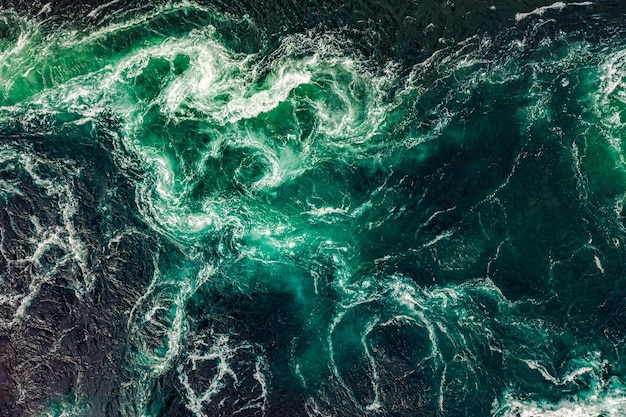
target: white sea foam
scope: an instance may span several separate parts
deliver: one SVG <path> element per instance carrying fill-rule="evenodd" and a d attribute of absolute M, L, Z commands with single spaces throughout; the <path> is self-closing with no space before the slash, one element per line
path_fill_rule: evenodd
<path fill-rule="evenodd" d="M 625 109 L 626 103 L 626 84 L 623 79 L 626 74 L 626 50 L 622 47 L 616 50 L 609 51 L 599 65 L 600 71 L 600 85 L 593 97 L 593 108 L 604 131 L 602 138 L 611 148 L 611 155 L 615 162 L 616 168 L 622 170 L 626 169 L 626 159 L 623 149 L 623 138 L 626 125 Z"/>
<path fill-rule="evenodd" d="M 436 397 L 441 411 L 445 413 L 445 404 L 449 395 L 446 382 L 449 364 L 454 362 L 463 355 L 471 356 L 472 347 L 468 339 L 480 336 L 489 342 L 490 334 L 484 335 L 485 327 L 479 323 L 471 323 L 461 319 L 460 324 L 443 312 L 465 307 L 469 296 L 467 292 L 475 286 L 477 290 L 492 293 L 494 298 L 501 302 L 506 302 L 495 286 L 488 281 L 479 281 L 456 288 L 442 288 L 431 290 L 422 290 L 400 276 L 395 276 L 386 280 L 364 281 L 359 286 L 342 284 L 345 297 L 342 307 L 329 326 L 327 339 L 330 363 L 333 374 L 349 401 L 364 412 L 369 411 L 384 410 L 387 406 L 380 395 L 380 380 L 378 359 L 369 346 L 368 336 L 377 328 L 388 326 L 415 326 L 423 331 L 428 338 L 431 349 L 421 363 L 432 363 L 434 374 L 429 375 L 440 388 Z M 363 325 L 361 342 L 364 356 L 366 359 L 373 390 L 373 400 L 367 404 L 361 404 L 344 378 L 342 371 L 335 361 L 335 355 L 342 349 L 333 342 L 333 335 L 344 320 L 349 311 L 364 305 L 374 305 L 385 302 L 387 314 L 392 314 L 388 320 L 381 321 L 374 316 L 368 323 Z M 451 357 L 441 351 L 444 345 L 453 345 L 457 356 Z"/>
<path fill-rule="evenodd" d="M 315 242 L 334 270 L 333 291 L 339 299 L 335 316 L 324 327 L 332 383 L 338 383 L 347 400 L 365 412 L 385 410 L 383 365 L 371 345 L 374 332 L 384 326 L 419 328 L 430 345 L 420 363 L 432 364 L 424 372 L 436 388 L 435 400 L 442 415 L 453 388 L 452 367 L 462 367 L 467 384 L 476 383 L 478 370 L 473 367 L 476 351 L 485 346 L 498 352 L 486 318 L 472 294 L 479 292 L 504 311 L 512 305 L 490 280 L 476 280 L 464 284 L 426 288 L 401 275 L 358 280 L 349 264 L 357 258 L 340 238 L 328 238 L 325 231 L 303 230 L 288 216 L 260 210 L 253 199 L 314 170 L 322 162 L 331 161 L 356 166 L 362 158 L 381 159 L 389 149 L 414 150 L 438 138 L 457 116 L 445 100 L 438 104 L 429 131 L 399 138 L 394 145 L 376 143 L 376 135 L 385 129 L 388 116 L 402 100 L 418 100 L 424 92 L 422 74 L 429 65 L 438 66 L 437 84 L 455 78 L 467 98 L 480 80 L 502 84 L 520 75 L 520 69 L 492 64 L 476 53 L 472 56 L 435 57 L 415 69 L 398 95 L 398 102 L 386 105 L 385 92 L 395 78 L 393 69 L 382 75 L 371 74 L 360 61 L 344 56 L 329 37 L 312 40 L 302 36 L 288 37 L 270 61 L 261 61 L 259 55 L 236 53 L 218 41 L 213 28 L 207 28 L 121 52 L 119 58 L 41 90 L 28 103 L 49 112 L 74 112 L 82 116 L 81 121 L 92 120 L 99 110 L 112 112 L 121 123 L 123 145 L 142 161 L 151 178 L 137 185 L 136 203 L 147 224 L 177 244 L 182 251 L 192 260 L 195 239 L 228 229 L 234 241 L 246 237 L 245 243 L 236 242 L 238 261 L 283 262 L 282 255 L 292 261 L 298 246 Z M 227 384 L 241 382 L 234 354 L 243 350 L 257 356 L 251 374 L 260 395 L 245 406 L 264 410 L 270 386 L 266 361 L 256 345 L 232 342 L 226 335 L 214 335 L 187 357 L 181 356 L 186 329 L 185 307 L 191 295 L 214 275 L 214 266 L 199 271 L 160 271 L 157 257 L 153 280 L 132 309 L 127 326 L 139 368 L 147 370 L 145 378 L 123 392 L 136 393 L 138 408 L 146 407 L 154 378 L 167 372 L 179 358 L 177 371 L 190 410 L 200 417 Z M 89 289 L 89 250 L 73 222 L 77 209 L 72 188 L 41 177 L 34 168 L 31 173 L 36 183 L 57 197 L 66 229 L 45 234 L 29 260 L 38 264 L 46 251 L 55 245 L 68 250 L 67 261 L 76 263 L 86 276 L 85 289 Z M 342 348 L 332 337 L 348 314 L 365 305 L 375 311 L 381 303 L 389 313 L 385 318 L 374 313 L 355 326 L 374 395 L 365 402 L 358 399 L 344 372 L 335 358 Z M 223 158 L 225 149 L 242 151 L 259 162 L 263 173 L 252 181 L 239 180 L 244 161 L 234 170 L 239 194 L 233 196 L 210 188 L 195 206 L 190 204 L 194 184 L 218 174 L 206 167 L 209 162 Z M 386 181 L 355 208 L 348 197 L 337 205 L 305 203 L 300 206 L 315 225 L 340 217 L 357 218 L 377 208 L 388 185 Z M 308 112 L 313 121 L 306 137 L 297 129 L 279 137 L 250 130 L 252 119 L 267 117 L 280 106 Z M 181 168 L 184 161 L 169 149 L 174 139 L 166 128 L 190 121 L 202 126 L 197 133 L 212 137 L 189 172 Z M 55 45 L 66 53 L 78 51 L 108 37 L 142 25 L 161 14 L 158 10 L 129 22 L 113 24 L 86 36 L 69 32 Z M 550 383 L 563 386 L 592 371 L 583 366 L 565 375 L 556 375 L 534 358 L 525 363 Z M 170 67 L 159 77 L 160 91 L 146 99 L 137 84 L 158 60 Z M 205 387 L 195 386 L 187 374 L 201 362 L 216 361 L 216 372 Z M 532 121 L 549 119 L 549 107 L 543 97 L 533 97 L 535 106 L 528 109 Z M 422 247 L 432 249 L 456 236 L 451 228 L 428 240 Z M 294 357 L 296 371 L 304 386 L 314 386 L 298 362 Z M 156 114 L 167 123 L 156 133 L 149 121 Z M 513 403 L 508 409 L 534 410 L 535 403 Z M 616 75 L 610 74 L 607 89 L 614 92 L 620 85 Z M 456 207 L 433 212 L 424 226 Z M 508 177 L 491 197 L 506 185 L 520 162 L 519 154 Z M 188 58 L 187 68 L 175 68 L 178 57 Z M 25 311 L 31 298 L 23 297 L 17 311 Z M 18 41 L 11 53 L 19 57 L 23 48 Z M 449 262 L 441 268 L 455 269 L 463 265 Z M 475 260 L 479 255 L 468 250 L 465 258 Z M 390 210 L 388 219 L 403 208 L 395 206 Z M 562 7 L 556 3 L 534 14 Z M 393 259 L 390 253 L 378 258 L 384 261 Z M 311 397 L 312 410 L 319 406 Z M 605 272 L 596 256 L 598 270 Z M 503 321 L 498 326 L 515 326 Z M 48 51 L 38 48 L 44 58 Z M 315 294 L 320 286 L 315 278 Z"/>
<path fill-rule="evenodd" d="M 96 7 L 87 14 L 87 16 L 91 18 L 95 18 L 108 7 L 119 2 L 121 0 L 111 0 L 111 1 Z"/>
<path fill-rule="evenodd" d="M 380 410 L 383 406 L 381 400 L 381 396 L 379 384 L 379 374 L 376 361 L 371 352 L 367 340 L 370 334 L 378 325 L 380 320 L 378 319 L 373 319 L 367 326 L 362 335 L 361 342 L 364 348 L 364 352 L 369 364 L 371 376 L 372 387 L 374 394 L 374 398 L 371 403 L 366 406 L 366 410 L 375 411 Z"/>
<path fill-rule="evenodd" d="M 19 184 L 15 181 L 11 181 L 0 179 L 0 198 L 6 199 L 14 195 L 23 195 L 19 187 Z"/>
<path fill-rule="evenodd" d="M 567 7 L 572 6 L 592 6 L 594 3 L 590 1 L 583 2 L 556 2 L 550 5 L 540 7 L 530 12 L 524 13 L 516 13 L 515 20 L 518 22 L 529 17 L 534 15 L 541 16 L 548 11 L 551 10 L 561 11 Z"/>
<path fill-rule="evenodd" d="M 94 275 L 89 265 L 89 250 L 75 224 L 75 219 L 78 208 L 72 181 L 80 173 L 76 168 L 43 158 L 28 151 L 4 146 L 0 151 L 0 162 L 3 170 L 23 172 L 29 176 L 35 186 L 51 203 L 61 215 L 59 224 L 45 224 L 35 215 L 29 216 L 31 229 L 24 238 L 28 251 L 19 259 L 14 259 L 6 254 L 2 254 L 8 262 L 20 267 L 32 266 L 28 286 L 25 292 L 18 291 L 8 294 L 4 301 L 10 300 L 11 305 L 16 307 L 13 318 L 9 325 L 14 325 L 20 320 L 28 316 L 28 310 L 38 295 L 42 286 L 58 278 L 59 271 L 67 267 L 77 272 L 70 284 L 79 299 L 93 289 Z M 43 265 L 44 260 L 51 253 L 55 253 L 51 265 Z M 59 174 L 67 179 L 62 182 L 58 178 Z M 54 173 L 43 174 L 51 168 Z M 16 190 L 15 194 L 22 194 L 21 190 Z"/>
<path fill-rule="evenodd" d="M 254 357 L 254 366 L 244 370 L 251 372 L 250 378 L 258 384 L 259 396 L 251 398 L 242 395 L 240 400 L 244 399 L 248 400 L 240 405 L 236 413 L 251 409 L 258 409 L 264 416 L 268 397 L 269 390 L 267 381 L 269 369 L 265 357 L 258 347 L 248 342 L 232 343 L 229 336 L 224 334 L 211 334 L 209 338 L 196 341 L 197 348 L 193 352 L 188 354 L 186 361 L 177 368 L 179 380 L 184 388 L 187 400 L 186 407 L 198 417 L 208 417 L 204 407 L 209 405 L 218 394 L 228 386 L 232 386 L 238 389 L 239 381 L 247 375 L 238 374 L 236 370 L 241 364 L 236 363 L 237 358 L 243 353 Z M 207 361 L 214 364 L 215 372 L 207 386 L 198 387 L 189 380 L 188 372 L 196 370 L 199 364 Z M 251 387 L 246 387 L 247 391 Z"/>
<path fill-rule="evenodd" d="M 368 73 L 356 59 L 343 56 L 338 42 L 331 36 L 296 35 L 285 39 L 271 61 L 260 61 L 257 55 L 234 53 L 218 41 L 213 26 L 202 29 L 195 29 L 181 37 L 174 37 L 130 51 L 121 51 L 115 62 L 94 60 L 94 66 L 34 94 L 29 101 L 48 112 L 69 111 L 81 114 L 83 123 L 94 119 L 99 109 L 113 112 L 122 123 L 123 144 L 142 159 L 155 176 L 137 187 L 137 201 L 140 211 L 152 227 L 175 240 L 234 226 L 241 234 L 254 226 L 241 224 L 241 204 L 240 200 L 210 192 L 192 210 L 187 203 L 194 184 L 213 173 L 204 171 L 204 159 L 198 160 L 195 172 L 190 176 L 180 170 L 179 162 L 165 151 L 167 137 L 146 138 L 147 114 L 156 110 L 174 125 L 189 119 L 207 124 L 213 140 L 208 144 L 204 158 L 219 158 L 226 147 L 255 153 L 263 170 L 262 175 L 250 183 L 238 184 L 249 194 L 275 188 L 305 173 L 320 161 L 336 159 L 338 153 L 354 152 L 358 155 L 370 147 L 365 145 L 374 137 L 385 120 L 389 105 L 383 105 L 385 87 L 394 77 L 393 67 L 380 76 Z M 56 39 L 48 39 L 35 49 L 37 57 L 31 62 L 23 61 L 22 68 L 29 70 L 39 65 L 49 54 L 48 43 L 60 50 L 54 56 L 70 53 L 75 50 L 88 51 L 101 39 L 118 35 L 180 10 L 209 11 L 199 5 L 183 2 L 165 5 L 129 21 L 108 24 L 85 36 L 77 32 L 64 32 Z M 309 138 L 297 138 L 298 131 L 289 134 L 289 144 L 240 127 L 245 121 L 276 109 L 282 102 L 297 107 L 308 106 L 316 122 Z M 169 63 L 170 71 L 162 76 L 159 93 L 150 100 L 139 99 L 133 95 L 135 81 L 150 69 L 150 65 L 159 60 Z M 70 224 L 69 234 L 76 259 L 86 275 L 87 253 Z M 294 96 L 303 84 L 326 92 L 334 103 Z M 177 68 L 176 60 L 181 57 L 189 61 L 184 70 Z M 106 4 L 91 11 L 94 16 L 106 8 Z M 69 205 L 65 211 L 67 219 L 73 215 Z M 233 182 L 237 181 L 242 168 L 237 168 Z M 350 78 L 350 83 L 339 82 L 339 78 Z M 297 150 L 298 139 L 306 145 Z"/>
<path fill-rule="evenodd" d="M 75 282 L 75 288 L 77 296 L 81 296 L 84 293 L 92 291 L 94 283 L 95 277 L 88 264 L 89 251 L 74 223 L 74 219 L 78 208 L 76 196 L 69 182 L 61 182 L 41 176 L 38 172 L 40 165 L 48 164 L 49 162 L 36 160 L 30 155 L 23 154 L 22 165 L 37 185 L 49 195 L 57 201 L 59 211 L 62 215 L 63 225 L 64 226 L 63 247 L 69 251 L 82 273 L 83 282 Z M 72 167 L 63 167 L 71 177 L 79 176 L 79 170 Z M 55 241 L 59 241 L 58 235 Z"/>
<path fill-rule="evenodd" d="M 493 411 L 494 417 L 595 417 L 599 416 L 612 417 L 620 417 L 626 414 L 626 398 L 621 391 L 617 391 L 604 395 L 592 394 L 588 397 L 565 399 L 557 403 L 552 403 L 537 401 L 528 401 L 516 400 L 510 394 L 503 404 L 497 404 Z"/>

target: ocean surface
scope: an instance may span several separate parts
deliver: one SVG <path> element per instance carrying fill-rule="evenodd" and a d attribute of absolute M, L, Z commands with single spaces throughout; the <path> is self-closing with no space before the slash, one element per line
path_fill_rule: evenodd
<path fill-rule="evenodd" d="M 626 415 L 626 5 L 623 1 L 404 0 L 290 1 L 284 0 L 54 1 L 0 1 L 0 417 L 215 417 L 219 416 L 560 417 L 616 417 Z"/>

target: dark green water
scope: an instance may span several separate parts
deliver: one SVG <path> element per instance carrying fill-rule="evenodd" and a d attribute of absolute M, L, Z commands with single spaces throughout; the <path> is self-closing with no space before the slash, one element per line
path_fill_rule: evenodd
<path fill-rule="evenodd" d="M 0 416 L 379 416 L 618 417 L 626 414 L 626 258 L 626 147 L 626 10 L 618 3 L 402 3 L 289 4 L 149 3 L 138 6 L 115 1 L 99 4 L 4 5 L 0 11 Z"/>

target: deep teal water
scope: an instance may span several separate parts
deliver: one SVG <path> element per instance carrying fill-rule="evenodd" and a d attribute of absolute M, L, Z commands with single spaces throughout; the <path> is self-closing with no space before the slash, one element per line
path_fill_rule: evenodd
<path fill-rule="evenodd" d="M 625 239 L 626 36 L 621 6 L 609 3 L 411 5 L 406 7 L 369 3 L 377 18 L 353 2 L 348 11 L 336 5 L 268 5 L 179 3 L 132 5 L 113 2 L 95 6 L 2 6 L 0 16 L 0 416 L 606 416 L 626 414 L 624 345 L 626 316 Z"/>

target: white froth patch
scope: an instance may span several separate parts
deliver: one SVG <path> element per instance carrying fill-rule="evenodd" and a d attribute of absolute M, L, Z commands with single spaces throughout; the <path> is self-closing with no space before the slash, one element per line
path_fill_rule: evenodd
<path fill-rule="evenodd" d="M 394 275 L 385 280 L 365 280 L 358 283 L 339 283 L 345 297 L 338 312 L 329 326 L 327 338 L 330 366 L 334 377 L 347 399 L 361 407 L 364 413 L 382 411 L 389 405 L 380 391 L 383 375 L 379 373 L 384 365 L 379 360 L 376 348 L 370 342 L 369 337 L 376 329 L 391 325 L 395 326 L 404 325 L 421 329 L 424 337 L 428 338 L 431 348 L 422 359 L 432 367 L 432 376 L 438 389 L 433 395 L 441 413 L 446 414 L 446 404 L 452 393 L 447 390 L 448 382 L 451 378 L 448 368 L 449 364 L 457 360 L 460 356 L 451 356 L 445 352 L 444 346 L 454 345 L 456 354 L 470 356 L 472 352 L 469 340 L 475 337 L 490 339 L 490 333 L 483 323 L 473 321 L 475 316 L 466 317 L 466 309 L 472 305 L 471 291 L 487 292 L 499 302 L 507 302 L 494 284 L 489 279 L 446 288 L 420 288 L 410 281 L 399 275 Z M 372 390 L 373 398 L 367 403 L 361 402 L 355 397 L 352 384 L 348 383 L 342 370 L 335 361 L 336 352 L 341 350 L 341 345 L 335 345 L 334 335 L 350 310 L 372 303 L 378 303 L 384 300 L 392 304 L 394 313 L 384 321 L 377 317 L 373 317 L 359 329 L 361 336 L 362 353 L 365 359 Z M 458 315 L 449 319 L 442 314 L 442 310 L 457 311 Z"/>
<path fill-rule="evenodd" d="M 596 417 L 600 416 L 605 417 L 623 417 L 626 413 L 626 396 L 618 395 L 614 395 L 603 398 L 593 396 L 587 399 L 578 401 L 572 400 L 565 400 L 555 404 L 550 404 L 534 402 L 527 402 L 512 400 L 503 406 L 504 412 L 495 411 L 493 415 L 499 417 Z"/>
<path fill-rule="evenodd" d="M 198 417 L 208 417 L 204 407 L 212 403 L 215 397 L 223 390 L 230 386 L 238 390 L 241 388 L 240 383 L 247 375 L 237 373 L 238 355 L 242 352 L 256 356 L 251 377 L 258 385 L 260 393 L 258 397 L 249 398 L 247 402 L 240 403 L 240 408 L 236 413 L 252 409 L 260 409 L 261 413 L 265 413 L 269 392 L 268 379 L 269 367 L 263 353 L 259 354 L 260 348 L 248 342 L 233 344 L 228 335 L 222 334 L 216 335 L 212 334 L 211 341 L 199 340 L 198 347 L 204 347 L 203 351 L 196 350 L 188 355 L 186 361 L 177 368 L 179 380 L 185 390 L 186 402 L 185 406 Z M 215 364 L 215 372 L 206 386 L 199 387 L 191 383 L 187 372 L 196 370 L 199 364 L 209 361 Z"/>
<path fill-rule="evenodd" d="M 52 11 L 51 4 L 52 3 L 46 3 L 46 4 L 42 6 L 41 10 L 37 13 L 38 16 L 42 14 L 48 14 Z"/>
<path fill-rule="evenodd" d="M 0 147 L 0 162 L 11 170 L 19 167 L 28 173 L 36 187 L 50 198 L 50 203 L 55 205 L 61 215 L 59 224 L 43 224 L 37 216 L 33 215 L 28 216 L 33 228 L 26 239 L 32 249 L 20 258 L 10 261 L 16 264 L 33 266 L 27 289 L 7 293 L 0 303 L 8 302 L 16 308 L 10 326 L 14 325 L 21 319 L 28 316 L 28 311 L 32 303 L 37 297 L 43 284 L 53 282 L 60 270 L 69 266 L 73 273 L 78 272 L 70 285 L 76 297 L 80 298 L 92 291 L 95 278 L 89 266 L 89 246 L 82 240 L 81 231 L 76 227 L 75 219 L 78 209 L 78 201 L 75 194 L 72 179 L 79 175 L 79 170 L 69 165 L 55 163 L 32 154 L 20 152 L 8 146 Z M 54 263 L 49 267 L 43 263 L 46 255 L 57 249 L 62 253 L 54 256 Z M 0 198 L 5 191 L 21 194 L 19 188 L 3 190 L 3 183 L 0 179 Z M 42 166 L 55 165 L 55 173 L 45 175 Z M 66 177 L 65 181 L 59 180 L 59 176 Z"/>
<path fill-rule="evenodd" d="M 275 108 L 281 103 L 286 100 L 291 91 L 302 84 L 308 84 L 311 80 L 311 74 L 304 72 L 289 72 L 278 77 L 278 81 L 268 89 L 254 94 L 249 98 L 245 98 L 241 97 L 231 101 L 222 112 L 230 123 L 235 123 L 242 119 L 256 118 L 259 114 L 267 112 Z"/>
<path fill-rule="evenodd" d="M 128 149 L 140 157 L 155 175 L 137 188 L 137 201 L 150 226 L 175 238 L 218 230 L 225 224 L 239 224 L 241 205 L 233 199 L 220 197 L 218 189 L 199 202 L 200 209 L 189 209 L 186 200 L 199 176 L 212 174 L 201 172 L 203 160 L 198 161 L 199 170 L 191 176 L 180 171 L 176 157 L 169 157 L 163 147 L 169 139 L 156 132 L 146 133 L 148 121 L 146 116 L 157 109 L 169 124 L 190 120 L 205 123 L 212 138 L 206 157 L 218 158 L 225 147 L 253 150 L 264 170 L 253 182 L 240 184 L 247 194 L 275 188 L 300 175 L 321 161 L 337 158 L 337 152 L 349 158 L 352 153 L 359 155 L 370 150 L 370 142 L 386 119 L 390 104 L 384 104 L 385 87 L 395 78 L 392 66 L 384 75 L 372 75 L 356 60 L 343 54 L 343 46 L 331 36 L 298 35 L 286 38 L 271 60 L 259 60 L 259 55 L 238 53 L 221 44 L 215 35 L 215 27 L 208 26 L 202 29 L 195 29 L 179 38 L 174 37 L 123 52 L 113 61 L 101 62 L 101 66 L 71 76 L 34 94 L 26 101 L 52 112 L 71 112 L 82 116 L 81 123 L 92 121 L 102 111 L 112 112 L 121 123 L 122 140 Z M 29 57 L 21 50 L 37 32 L 25 31 L 11 52 L 21 64 L 22 72 L 38 68 L 44 60 L 51 57 L 50 45 L 61 50 L 60 55 L 72 52 L 88 53 L 93 45 L 117 34 L 149 23 L 157 17 L 183 9 L 206 10 L 192 3 L 182 2 L 168 5 L 128 21 L 108 25 L 84 36 L 76 32 L 65 32 L 57 39 L 48 39 L 35 49 L 37 57 Z M 265 137 L 263 132 L 251 132 L 244 125 L 246 121 L 272 111 L 283 103 L 310 112 L 314 130 L 305 138 L 300 138 L 297 126 L 283 138 Z M 171 68 L 159 77 L 159 90 L 153 98 L 143 100 L 141 90 L 134 87 L 141 76 L 166 61 Z M 87 255 L 74 230 L 70 229 L 71 245 L 84 272 Z M 114 0 L 90 11 L 90 17 L 101 17 Z M 304 84 L 321 93 L 322 99 L 309 97 L 307 92 L 297 90 Z M 331 214 L 322 208 L 311 215 L 322 218 Z M 16 77 L 9 73 L 8 85 Z M 297 117 L 293 116 L 293 124 L 298 124 Z"/>
<path fill-rule="evenodd" d="M 624 68 L 626 59 L 626 51 L 621 51 L 611 55 L 609 59 L 604 62 L 601 66 L 602 72 L 603 73 L 601 79 L 603 83 L 603 87 L 602 92 L 604 96 L 609 96 L 615 92 L 619 87 L 623 86 L 623 77 L 625 70 Z M 618 90 L 618 96 L 623 98 L 623 93 Z"/>
<path fill-rule="evenodd" d="M 594 4 L 593 2 L 587 1 L 585 2 L 575 2 L 569 3 L 561 2 L 557 2 L 547 6 L 543 6 L 536 9 L 530 12 L 526 13 L 516 13 L 515 20 L 518 22 L 531 16 L 535 15 L 542 16 L 546 12 L 550 10 L 554 10 L 561 11 L 565 8 L 569 6 L 590 6 Z"/>
<path fill-rule="evenodd" d="M 113 0 L 111 1 L 106 3 L 95 8 L 87 14 L 87 17 L 94 18 L 98 17 L 99 14 L 104 11 L 104 9 L 114 4 L 119 2 L 121 0 Z"/>
<path fill-rule="evenodd" d="M 304 213 L 312 216 L 319 217 L 325 217 L 331 215 L 345 215 L 349 212 L 349 208 L 340 207 L 322 207 L 316 208 L 312 207 L 312 209 Z"/>
<path fill-rule="evenodd" d="M 593 256 L 595 264 L 599 271 L 604 275 L 605 271 L 601 262 L 601 261 L 597 255 L 595 255 Z"/>

